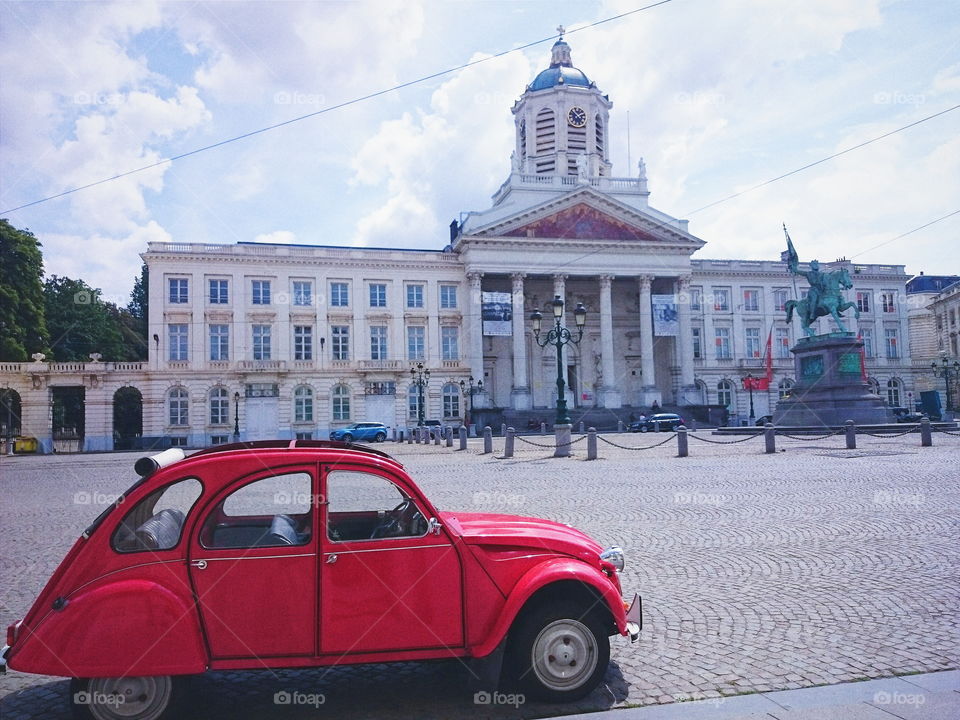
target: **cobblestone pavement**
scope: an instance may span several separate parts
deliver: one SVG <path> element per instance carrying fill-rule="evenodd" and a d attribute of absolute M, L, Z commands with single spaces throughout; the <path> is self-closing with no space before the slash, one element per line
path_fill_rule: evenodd
<path fill-rule="evenodd" d="M 572 706 L 477 704 L 458 661 L 308 670 L 211 673 L 192 680 L 188 717 L 205 718 L 483 718 L 532 717 L 807 686 L 958 667 L 960 655 L 960 513 L 960 437 L 936 433 L 933 448 L 921 448 L 917 434 L 894 438 L 859 437 L 858 450 L 846 450 L 842 437 L 796 441 L 778 438 L 778 453 L 764 455 L 762 437 L 738 443 L 701 432 L 690 439 L 690 458 L 676 458 L 676 440 L 649 450 L 625 450 L 600 442 L 600 460 L 585 461 L 585 442 L 575 443 L 571 459 L 553 459 L 550 451 L 517 441 L 517 456 L 502 460 L 502 439 L 495 442 L 495 454 L 481 455 L 478 440 L 464 453 L 442 447 L 399 444 L 382 446 L 401 460 L 438 508 L 536 515 L 566 522 L 593 534 L 602 544 L 620 544 L 626 549 L 625 592 L 640 591 L 644 598 L 644 629 L 636 645 L 616 637 L 605 683 L 587 699 Z M 0 623 L 21 617 L 80 530 L 100 511 L 97 505 L 130 484 L 135 454 L 0 458 Z M 0 679 L 0 713 L 4 718 L 67 718 L 67 681 L 10 672 Z M 625 446 L 650 446 L 670 435 L 604 435 Z M 529 435 L 528 441 L 543 443 L 551 439 Z"/>

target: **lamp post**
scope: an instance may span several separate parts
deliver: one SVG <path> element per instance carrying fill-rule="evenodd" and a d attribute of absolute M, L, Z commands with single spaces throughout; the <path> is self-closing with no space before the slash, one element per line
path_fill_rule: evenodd
<path fill-rule="evenodd" d="M 418 392 L 418 427 L 422 427 L 424 423 L 424 389 L 428 384 L 430 377 L 430 369 L 424 369 L 423 362 L 418 362 L 416 366 L 411 368 L 410 371 L 412 382 L 417 386 Z"/>
<path fill-rule="evenodd" d="M 755 421 L 754 400 L 753 395 L 755 377 L 750 373 L 743 379 L 743 387 L 748 390 L 749 394 L 750 407 L 749 418 L 752 427 Z"/>
<path fill-rule="evenodd" d="M 239 441 L 240 434 L 239 423 L 239 407 L 240 393 L 236 391 L 234 395 L 235 405 L 235 410 L 234 437 L 235 441 Z"/>
<path fill-rule="evenodd" d="M 582 303 L 578 303 L 574 311 L 575 320 L 577 331 L 576 338 L 562 323 L 564 308 L 564 302 L 558 294 L 551 303 L 551 307 L 554 318 L 554 327 L 550 329 L 541 342 L 540 335 L 543 315 L 538 310 L 534 310 L 530 317 L 532 323 L 535 341 L 542 349 L 551 344 L 556 345 L 557 361 L 557 378 L 556 382 L 558 395 L 556 409 L 555 425 L 569 425 L 571 421 L 569 417 L 565 395 L 565 383 L 563 377 L 563 346 L 570 343 L 579 344 L 582 338 L 586 317 L 586 310 Z"/>
<path fill-rule="evenodd" d="M 945 354 L 942 354 L 939 364 L 935 361 L 930 365 L 935 378 L 944 378 L 946 387 L 946 411 L 953 412 L 954 408 L 952 400 L 951 389 L 951 379 L 956 383 L 960 381 L 960 362 L 956 361 L 949 363 Z"/>
<path fill-rule="evenodd" d="M 467 409 L 465 415 L 465 425 L 469 430 L 472 411 L 473 395 L 478 392 L 482 392 L 483 384 L 482 378 L 474 385 L 474 378 L 471 374 L 468 379 L 468 384 L 462 380 L 459 383 L 462 392 L 467 401 Z"/>

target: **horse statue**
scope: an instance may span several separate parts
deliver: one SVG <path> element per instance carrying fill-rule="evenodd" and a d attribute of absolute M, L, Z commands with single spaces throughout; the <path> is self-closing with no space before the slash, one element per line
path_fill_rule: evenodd
<path fill-rule="evenodd" d="M 848 332 L 840 314 L 851 307 L 854 311 L 854 317 L 859 319 L 860 314 L 856 304 L 845 300 L 841 291 L 851 289 L 853 285 L 848 269 L 843 268 L 829 272 L 821 272 L 816 267 L 817 279 L 817 286 L 811 285 L 817 292 L 811 292 L 807 297 L 800 300 L 788 300 L 785 304 L 787 323 L 791 322 L 795 311 L 799 317 L 802 327 L 808 338 L 816 335 L 811 326 L 819 317 L 831 315 L 841 332 Z M 816 300 L 814 307 L 810 300 Z"/>

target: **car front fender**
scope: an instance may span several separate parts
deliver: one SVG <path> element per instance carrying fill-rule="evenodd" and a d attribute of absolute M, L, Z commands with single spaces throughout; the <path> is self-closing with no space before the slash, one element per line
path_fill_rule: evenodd
<path fill-rule="evenodd" d="M 571 558 L 556 558 L 531 568 L 520 578 L 508 597 L 498 619 L 488 637 L 471 649 L 471 654 L 476 657 L 483 657 L 494 651 L 506 636 L 515 620 L 526 604 L 535 594 L 553 584 L 563 582 L 578 582 L 589 587 L 602 599 L 603 603 L 609 611 L 620 634 L 627 634 L 627 623 L 622 597 L 612 582 L 598 567 L 594 568 L 582 561 Z"/>
<path fill-rule="evenodd" d="M 66 677 L 106 677 L 191 674 L 203 672 L 207 666 L 207 654 L 204 647 L 198 615 L 191 595 L 181 596 L 165 585 L 147 579 L 127 579 L 111 582 L 100 582 L 65 599 L 58 599 L 51 610 L 32 628 L 24 627 L 9 656 L 9 666 L 18 671 Z"/>

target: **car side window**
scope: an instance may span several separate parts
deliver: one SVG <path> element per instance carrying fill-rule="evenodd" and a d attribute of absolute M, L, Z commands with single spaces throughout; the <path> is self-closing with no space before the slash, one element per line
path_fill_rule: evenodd
<path fill-rule="evenodd" d="M 427 522 L 415 501 L 389 480 L 378 475 L 357 471 L 334 470 L 327 473 L 327 530 L 329 539 L 335 541 L 348 541 L 423 536 L 427 531 Z"/>
<path fill-rule="evenodd" d="M 293 472 L 261 478 L 242 486 L 228 495 L 209 513 L 200 534 L 201 545 L 209 549 L 226 549 L 266 547 L 299 546 L 308 543 L 312 535 L 311 511 L 313 506 L 312 477 L 308 472 Z"/>
<path fill-rule="evenodd" d="M 115 551 L 124 553 L 143 552 L 172 549 L 179 543 L 186 517 L 203 490 L 199 480 L 195 478 L 186 478 L 161 488 L 141 500 L 127 513 L 113 535 L 111 545 Z"/>

